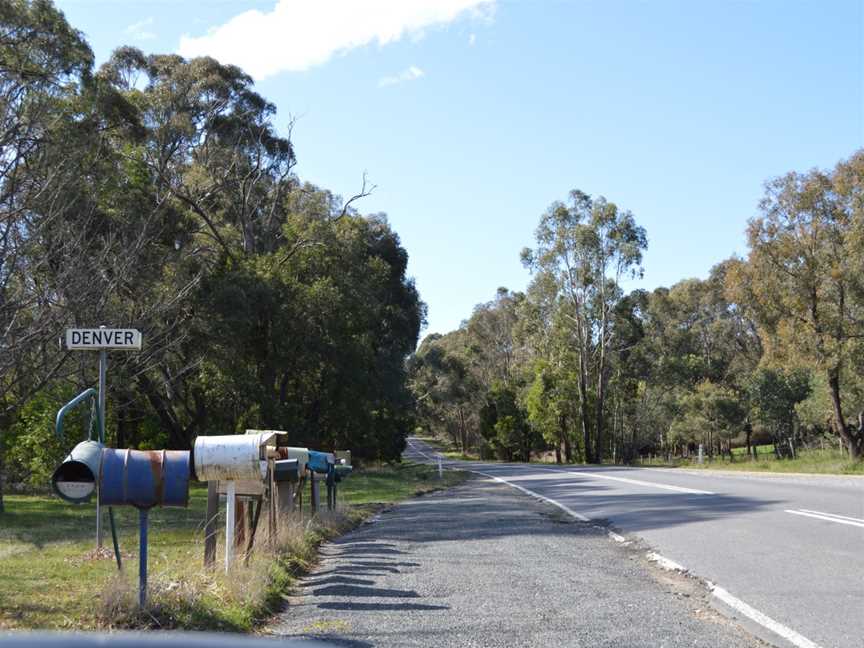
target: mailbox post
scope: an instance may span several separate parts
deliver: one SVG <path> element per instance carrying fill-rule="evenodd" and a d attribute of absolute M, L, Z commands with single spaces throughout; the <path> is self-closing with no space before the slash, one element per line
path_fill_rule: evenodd
<path fill-rule="evenodd" d="M 190 451 L 146 451 L 104 448 L 102 452 L 102 463 L 99 481 L 99 497 L 104 505 L 129 505 L 139 509 L 139 605 L 143 608 L 146 602 L 147 578 L 148 530 L 149 510 L 155 506 L 188 508 L 189 484 L 191 469 Z"/>
<path fill-rule="evenodd" d="M 236 517 L 237 482 L 250 482 L 260 486 L 263 493 L 264 481 L 268 474 L 268 447 L 275 444 L 275 434 L 271 432 L 260 432 L 255 434 L 235 435 L 201 436 L 197 437 L 194 444 L 194 474 L 199 481 L 216 482 L 225 482 L 226 494 L 225 570 L 228 571 L 234 560 L 234 537 Z M 209 556 L 215 556 L 215 534 L 207 533 L 205 540 L 205 562 Z M 208 522 L 215 517 L 216 511 L 208 507 Z"/>

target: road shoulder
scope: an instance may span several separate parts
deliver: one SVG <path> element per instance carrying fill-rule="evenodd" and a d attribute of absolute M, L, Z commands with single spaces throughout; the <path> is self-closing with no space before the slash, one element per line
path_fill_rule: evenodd
<path fill-rule="evenodd" d="M 722 646 L 737 647 L 765 645 L 713 610 L 708 594 L 698 582 L 679 574 L 663 572 L 646 560 L 643 548 L 611 542 L 602 526 L 573 520 L 552 507 L 530 499 L 502 485 L 478 477 L 456 488 L 403 502 L 380 514 L 375 520 L 322 547 L 320 564 L 304 581 L 270 631 L 278 635 L 322 638 L 357 646 L 549 646 Z"/>

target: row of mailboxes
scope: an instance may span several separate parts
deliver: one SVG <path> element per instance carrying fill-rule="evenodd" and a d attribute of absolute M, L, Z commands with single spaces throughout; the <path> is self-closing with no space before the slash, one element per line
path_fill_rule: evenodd
<path fill-rule="evenodd" d="M 263 483 L 268 471 L 266 449 L 273 436 L 263 433 L 254 435 L 234 435 L 197 437 L 192 455 L 189 451 L 147 451 L 105 448 L 101 443 L 88 440 L 77 444 L 52 475 L 52 488 L 59 497 L 71 503 L 82 503 L 90 500 L 99 481 L 99 502 L 108 505 L 129 505 L 141 508 L 157 506 L 188 507 L 189 480 L 192 474 L 200 481 L 247 481 Z M 344 457 L 338 458 L 333 454 L 298 448 L 277 448 L 274 463 L 274 479 L 278 482 L 297 482 L 308 470 L 325 475 L 337 483 L 353 470 Z"/>

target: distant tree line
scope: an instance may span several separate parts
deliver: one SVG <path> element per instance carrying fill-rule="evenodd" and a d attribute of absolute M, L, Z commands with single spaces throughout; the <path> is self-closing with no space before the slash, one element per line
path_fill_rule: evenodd
<path fill-rule="evenodd" d="M 348 447 L 360 458 L 398 459 L 413 421 L 413 399 L 405 384 L 405 357 L 415 349 L 426 309 L 406 271 L 408 256 L 384 215 L 361 216 L 354 207 L 367 188 L 348 201 L 297 178 L 294 146 L 274 128 L 275 107 L 255 92 L 251 78 L 236 67 L 205 58 L 186 60 L 176 55 L 150 55 L 122 46 L 97 70 L 88 44 L 48 0 L 6 0 L 0 4 L 0 494 L 3 479 L 44 485 L 53 466 L 70 444 L 53 439 L 53 418 L 59 406 L 96 380 L 95 354 L 62 350 L 57 342 L 66 327 L 119 326 L 143 331 L 143 352 L 110 355 L 109 436 L 118 447 L 188 448 L 195 435 L 267 428 L 288 430 L 294 443 L 324 448 Z"/>
<path fill-rule="evenodd" d="M 708 454 L 730 453 L 733 445 L 746 446 L 749 455 L 753 441 L 772 442 L 778 457 L 793 456 L 802 444 L 839 442 L 855 460 L 864 454 L 864 150 L 826 172 L 791 173 L 768 182 L 756 216 L 747 229 L 749 251 L 745 258 L 731 258 L 716 265 L 706 280 L 686 279 L 667 289 L 623 291 L 622 280 L 640 276 L 647 236 L 632 214 L 605 200 L 574 190 L 565 202 L 554 202 L 539 220 L 534 247 L 523 250 L 522 259 L 534 276 L 525 293 L 500 289 L 494 300 L 478 306 L 457 331 L 427 336 L 409 362 L 411 382 L 423 428 L 467 450 L 478 450 L 485 456 L 527 460 L 533 452 L 554 451 L 558 460 L 630 462 L 643 455 L 691 456 L 701 443 Z"/>

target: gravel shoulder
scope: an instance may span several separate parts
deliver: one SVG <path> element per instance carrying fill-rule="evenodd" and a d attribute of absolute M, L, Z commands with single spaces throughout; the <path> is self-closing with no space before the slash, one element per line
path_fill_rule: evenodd
<path fill-rule="evenodd" d="M 458 487 L 406 501 L 391 508 L 354 531 L 322 547 L 320 564 L 303 582 L 269 631 L 276 635 L 322 639 L 346 646 L 651 646 L 753 647 L 765 645 L 713 610 L 703 586 L 684 576 L 663 572 L 645 559 L 645 550 L 610 542 L 603 528 L 573 520 L 551 507 L 515 492 L 509 487 L 477 477 Z"/>

